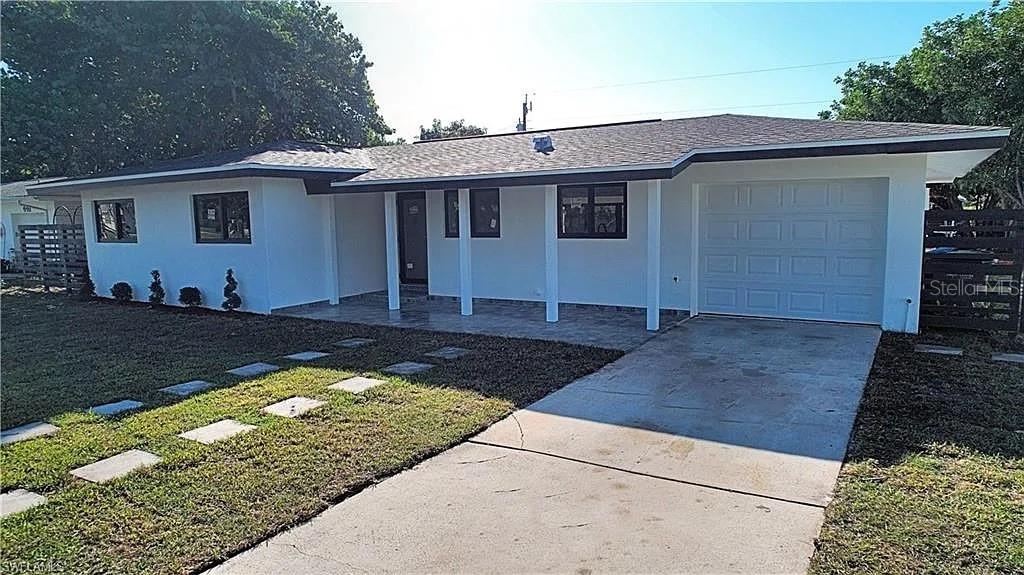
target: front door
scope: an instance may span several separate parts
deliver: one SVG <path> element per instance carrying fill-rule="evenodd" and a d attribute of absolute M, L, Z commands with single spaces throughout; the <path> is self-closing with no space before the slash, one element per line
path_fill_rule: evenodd
<path fill-rule="evenodd" d="M 397 193 L 398 229 L 400 253 L 400 278 L 402 283 L 427 284 L 427 239 L 426 216 L 426 201 L 424 192 Z"/>

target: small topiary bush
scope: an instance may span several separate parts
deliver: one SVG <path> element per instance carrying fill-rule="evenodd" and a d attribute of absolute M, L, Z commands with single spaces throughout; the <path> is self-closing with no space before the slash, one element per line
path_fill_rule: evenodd
<path fill-rule="evenodd" d="M 149 287 L 150 290 L 149 301 L 152 305 L 159 305 L 164 303 L 166 294 L 161 282 L 159 270 L 154 269 L 151 272 L 152 281 Z"/>
<path fill-rule="evenodd" d="M 90 276 L 88 267 L 85 267 L 83 274 L 82 283 L 78 290 L 78 297 L 82 300 L 90 300 L 96 296 L 96 287 Z"/>
<path fill-rule="evenodd" d="M 121 303 L 131 302 L 133 293 L 132 288 L 127 282 L 116 282 L 111 289 L 111 293 L 114 299 Z"/>
<path fill-rule="evenodd" d="M 228 268 L 226 272 L 226 284 L 223 290 L 223 294 L 225 299 L 222 304 L 222 308 L 228 311 L 236 310 L 241 307 L 242 301 L 240 297 L 236 292 L 238 285 L 238 281 L 234 278 L 232 269 Z"/>
<path fill-rule="evenodd" d="M 183 305 L 190 307 L 196 307 L 202 305 L 202 295 L 199 289 L 193 286 L 189 286 L 179 289 L 179 302 Z"/>

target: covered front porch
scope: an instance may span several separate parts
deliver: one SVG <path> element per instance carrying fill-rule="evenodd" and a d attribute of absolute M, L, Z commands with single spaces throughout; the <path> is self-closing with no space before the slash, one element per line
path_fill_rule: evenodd
<path fill-rule="evenodd" d="M 401 285 L 400 290 L 400 309 L 388 310 L 388 293 L 384 291 L 345 298 L 338 304 L 324 303 L 279 310 L 279 314 L 313 319 L 421 329 L 556 341 L 628 351 L 639 346 L 658 332 L 647 330 L 646 312 L 642 309 L 570 304 L 560 305 L 558 322 L 547 322 L 544 302 L 475 300 L 472 315 L 462 315 L 458 298 L 428 295 L 424 286 Z M 660 315 L 660 331 L 666 330 L 689 316 L 664 309 Z"/>
<path fill-rule="evenodd" d="M 623 349 L 637 346 L 677 316 L 679 305 L 662 305 L 661 269 L 662 243 L 662 179 L 575 186 L 567 190 L 553 184 L 513 187 L 332 194 L 326 261 L 329 285 L 338 287 L 327 301 L 302 308 L 274 311 L 306 317 L 397 326 L 556 340 Z M 481 230 L 481 206 L 485 201 L 492 211 L 485 213 L 489 228 Z M 602 229 L 590 235 L 578 230 L 580 222 Z M 578 211 L 589 216 L 568 220 Z M 678 288 L 678 277 L 670 281 Z"/>

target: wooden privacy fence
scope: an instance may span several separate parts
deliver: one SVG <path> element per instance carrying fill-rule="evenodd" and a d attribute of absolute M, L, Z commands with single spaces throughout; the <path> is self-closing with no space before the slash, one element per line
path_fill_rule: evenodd
<path fill-rule="evenodd" d="M 35 224 L 20 226 L 17 231 L 18 246 L 17 263 L 22 272 L 40 279 L 45 288 L 57 287 L 67 289 L 75 289 L 81 285 L 87 265 L 85 233 L 82 224 Z"/>
<path fill-rule="evenodd" d="M 930 210 L 926 211 L 920 325 L 1008 331 L 1022 331 L 1022 311 L 1021 288 L 1024 277 L 1024 210 L 991 209 L 987 210 Z"/>

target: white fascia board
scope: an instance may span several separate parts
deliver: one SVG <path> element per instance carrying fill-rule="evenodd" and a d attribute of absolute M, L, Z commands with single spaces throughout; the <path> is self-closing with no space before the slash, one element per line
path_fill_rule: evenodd
<path fill-rule="evenodd" d="M 91 178 L 39 184 L 25 187 L 29 190 L 46 190 L 79 185 L 155 178 L 168 176 L 187 175 L 254 169 L 259 170 L 284 170 L 310 172 L 325 172 L 343 174 L 358 174 L 365 173 L 368 169 L 358 168 L 330 168 L 310 166 L 276 165 L 257 163 L 231 164 L 230 165 L 157 172 L 145 172 L 136 174 Z"/>
<path fill-rule="evenodd" d="M 830 147 L 841 147 L 867 145 L 906 143 L 996 137 L 1008 137 L 1010 129 L 1004 129 L 934 135 L 876 138 L 848 140 L 818 141 L 784 144 L 751 145 L 713 148 L 701 148 L 692 150 L 672 162 L 649 164 L 554 169 L 548 170 L 488 173 L 484 174 L 456 175 L 437 176 L 422 178 L 406 178 L 356 181 L 350 180 L 331 183 L 331 187 L 343 188 L 349 186 L 394 184 L 399 183 L 412 185 L 443 181 L 488 179 L 515 176 L 520 177 L 541 176 L 586 173 L 598 173 L 655 169 L 672 169 L 700 154 Z"/>

